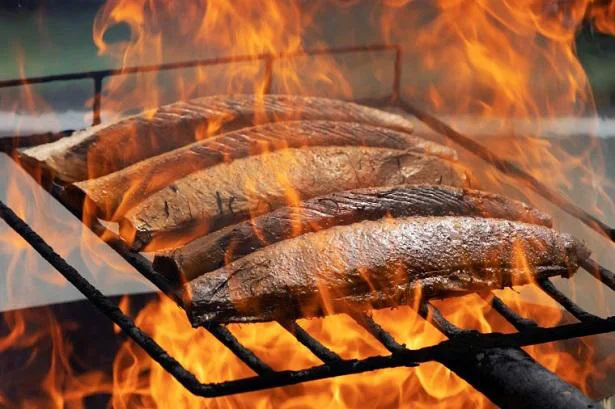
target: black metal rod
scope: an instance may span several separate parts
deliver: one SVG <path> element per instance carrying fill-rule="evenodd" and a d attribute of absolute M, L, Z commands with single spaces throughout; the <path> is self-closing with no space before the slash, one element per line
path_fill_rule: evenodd
<path fill-rule="evenodd" d="M 606 285 L 612 290 L 615 291 L 615 274 L 607 269 L 591 258 L 588 258 L 582 262 L 581 261 L 581 266 L 587 271 Z"/>
<path fill-rule="evenodd" d="M 139 329 L 131 319 L 127 316 L 112 302 L 82 276 L 58 254 L 35 232 L 29 226 L 0 200 L 0 217 L 12 228 L 89 300 L 93 304 L 104 314 L 117 325 L 136 343 L 140 346 L 157 362 L 183 385 L 189 389 L 193 388 L 200 383 L 193 374 L 189 372 L 163 349 L 150 337 Z"/>
<path fill-rule="evenodd" d="M 450 139 L 495 167 L 503 173 L 526 183 L 528 187 L 540 195 L 566 212 L 575 217 L 594 230 L 608 237 L 611 241 L 615 242 L 615 229 L 604 223 L 571 202 L 560 194 L 546 186 L 533 176 L 510 161 L 502 159 L 482 145 L 468 137 L 461 134 L 434 116 L 401 99 L 399 103 L 402 108 L 422 121 L 434 131 Z"/>
<path fill-rule="evenodd" d="M 248 62 L 273 58 L 277 59 L 328 54 L 338 54 L 358 52 L 377 51 L 396 49 L 396 45 L 372 44 L 372 45 L 331 48 L 325 48 L 311 49 L 299 51 L 233 56 L 180 62 L 112 69 L 63 74 L 7 80 L 0 81 L 0 88 L 52 82 L 55 81 L 65 81 L 102 78 L 113 76 L 149 72 L 162 71 L 203 66 Z"/>
<path fill-rule="evenodd" d="M 312 352 L 318 358 L 325 363 L 330 363 L 342 360 L 340 356 L 326 347 L 306 331 L 295 321 L 280 321 L 279 324 L 298 340 L 302 344 Z"/>
<path fill-rule="evenodd" d="M 269 94 L 271 93 L 273 77 L 273 65 L 274 59 L 275 58 L 271 57 L 265 59 L 264 76 L 264 84 L 263 89 L 265 94 Z"/>
<path fill-rule="evenodd" d="M 498 297 L 492 294 L 491 297 L 491 306 L 504 318 L 519 331 L 525 330 L 525 329 L 537 327 L 537 323 L 532 320 L 526 318 L 521 316 L 511 309 Z M 488 301 L 487 297 L 484 298 Z"/>
<path fill-rule="evenodd" d="M 478 334 L 475 341 L 477 348 L 493 347 L 514 346 L 520 347 L 585 336 L 596 335 L 602 333 L 615 331 L 615 316 L 600 318 L 577 323 L 560 325 L 556 327 L 543 328 L 543 327 L 529 328 L 521 332 L 506 334 L 496 333 Z"/>
<path fill-rule="evenodd" d="M 352 314 L 351 317 L 363 328 L 382 344 L 389 351 L 394 354 L 406 349 L 406 347 L 398 342 L 376 322 L 369 316 L 365 314 Z"/>
<path fill-rule="evenodd" d="M 481 392 L 499 407 L 514 409 L 575 409 L 600 408 L 601 406 L 590 399 L 575 387 L 565 382 L 538 363 L 525 352 L 518 348 L 491 348 L 486 350 L 464 354 L 451 354 L 442 357 L 441 362 Z"/>
<path fill-rule="evenodd" d="M 213 335 L 239 358 L 243 362 L 255 372 L 260 375 L 266 375 L 274 372 L 272 368 L 257 357 L 253 352 L 243 346 L 231 332 L 226 328 L 217 324 L 211 324 L 204 327 Z"/>
<path fill-rule="evenodd" d="M 600 317 L 594 315 L 584 310 L 567 297 L 564 293 L 559 290 L 546 278 L 537 279 L 537 284 L 544 292 L 561 305 L 576 318 L 581 321 L 585 321 L 600 320 Z"/>
<path fill-rule="evenodd" d="M 102 88 L 103 76 L 95 76 L 94 79 L 94 91 L 92 111 L 93 115 L 92 120 L 92 124 L 93 126 L 97 125 L 101 123 L 101 108 Z"/>
<path fill-rule="evenodd" d="M 357 374 L 375 370 L 400 367 L 413 367 L 417 365 L 410 357 L 397 357 L 390 355 L 388 356 L 375 356 L 360 360 L 342 360 L 334 363 L 321 365 L 297 371 L 279 371 L 267 376 L 260 376 L 213 384 L 203 384 L 192 390 L 195 395 L 206 397 L 217 397 L 262 390 L 276 387 L 280 387 L 352 374 Z"/>
<path fill-rule="evenodd" d="M 422 302 L 419 307 L 419 314 L 426 320 L 436 327 L 438 330 L 449 338 L 452 338 L 464 334 L 468 333 L 471 331 L 461 329 L 450 322 L 446 320 L 439 310 L 434 306 L 426 302 Z"/>
<path fill-rule="evenodd" d="M 556 375 L 546 369 L 518 347 L 508 347 L 504 348 L 489 348 L 479 351 L 471 351 L 465 354 L 455 354 L 441 355 L 439 361 L 460 376 L 501 408 L 517 409 L 521 408 L 528 409 L 557 408 L 577 409 L 597 407 L 594 403 L 578 389 L 562 380 Z M 477 332 L 459 328 L 444 318 L 439 309 L 430 304 L 422 303 L 418 312 L 425 318 L 430 317 L 430 322 L 450 339 L 454 339 L 472 334 L 476 336 L 481 336 Z"/>
<path fill-rule="evenodd" d="M 75 131 L 72 130 L 64 130 L 66 131 L 54 132 L 48 132 L 35 134 L 0 137 L 0 152 L 10 153 L 16 149 L 26 147 L 35 146 L 56 141 L 70 135 Z"/>

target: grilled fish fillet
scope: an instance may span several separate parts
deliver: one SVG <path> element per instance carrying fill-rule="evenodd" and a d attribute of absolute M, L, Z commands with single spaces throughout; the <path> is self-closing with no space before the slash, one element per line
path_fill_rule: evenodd
<path fill-rule="evenodd" d="M 384 217 L 433 216 L 475 216 L 506 219 L 538 224 L 550 227 L 553 223 L 549 216 L 525 204 L 496 194 L 447 186 L 421 185 L 410 186 L 380 187 L 337 192 L 307 200 L 292 207 L 283 207 L 266 214 L 232 225 L 199 238 L 178 249 L 159 254 L 154 259 L 154 268 L 174 281 L 188 281 L 272 244 L 306 233 L 318 231 L 338 225 L 345 225 L 366 220 L 377 220 Z"/>
<path fill-rule="evenodd" d="M 384 128 L 349 122 L 319 121 L 290 121 L 262 125 L 231 132 L 197 142 L 176 150 L 139 162 L 121 170 L 99 178 L 82 181 L 68 187 L 64 196 L 75 208 L 82 209 L 84 197 L 93 203 L 99 217 L 109 220 L 117 219 L 129 209 L 153 193 L 165 187 L 175 180 L 183 177 L 195 171 L 244 157 L 286 148 L 295 148 L 313 146 L 367 146 L 409 150 L 444 157 L 452 160 L 456 159 L 456 152 L 450 148 L 412 136 L 406 133 Z"/>
<path fill-rule="evenodd" d="M 535 277 L 572 274 L 577 270 L 579 261 L 589 257 L 589 252 L 583 244 L 566 234 L 560 234 L 544 226 L 502 220 L 465 217 L 421 217 L 366 221 L 344 226 L 337 226 L 315 233 L 309 233 L 265 247 L 222 268 L 201 276 L 185 285 L 189 307 L 188 312 L 191 322 L 196 326 L 208 321 L 223 322 L 250 322 L 293 319 L 326 315 L 332 313 L 390 307 L 406 304 L 419 293 L 426 298 L 446 296 L 528 283 Z"/>
<path fill-rule="evenodd" d="M 313 147 L 297 149 L 286 149 L 245 158 L 222 164 L 190 174 L 152 195 L 128 211 L 120 222 L 120 234 L 137 249 L 156 250 L 182 245 L 204 234 L 289 204 L 332 192 L 363 187 L 403 184 L 441 184 L 457 186 L 467 186 L 466 175 L 457 169 L 456 164 L 439 157 L 383 148 L 351 147 Z"/>
<path fill-rule="evenodd" d="M 343 101 L 321 98 L 281 95 L 269 95 L 258 97 L 251 95 L 220 95 L 178 102 L 135 116 L 122 119 L 114 123 L 96 126 L 55 142 L 23 150 L 21 156 L 25 166 L 40 167 L 55 178 L 67 183 L 99 177 L 124 168 L 134 163 L 209 136 L 261 123 L 303 119 L 310 120 L 328 120 L 357 122 L 376 125 L 408 132 L 413 130 L 411 122 L 397 115 Z"/>

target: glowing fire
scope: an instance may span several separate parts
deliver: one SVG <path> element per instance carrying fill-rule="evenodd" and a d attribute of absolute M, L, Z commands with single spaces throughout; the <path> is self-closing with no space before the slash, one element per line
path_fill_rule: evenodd
<path fill-rule="evenodd" d="M 125 343 L 117 358 L 114 376 L 116 384 L 113 403 L 115 408 L 184 406 L 189 407 L 340 407 L 358 407 L 365 401 L 373 402 L 375 407 L 492 407 L 491 403 L 460 378 L 439 364 L 429 363 L 413 369 L 401 368 L 308 383 L 303 385 L 208 400 L 192 396 L 166 372 L 150 359 L 133 343 Z M 193 330 L 186 321 L 184 314 L 167 299 L 149 304 L 139 315 L 136 321 L 203 381 L 213 382 L 254 375 L 251 371 L 203 329 Z M 231 330 L 241 341 L 276 369 L 298 369 L 319 364 L 316 359 L 277 324 L 255 324 L 242 326 L 232 324 Z M 381 345 L 349 318 L 344 315 L 322 320 L 300 320 L 300 324 L 318 339 L 345 358 L 355 358 L 387 353 Z M 444 339 L 440 333 L 407 306 L 391 311 L 376 311 L 373 318 L 398 339 L 412 349 L 434 344 Z M 495 329 L 507 331 L 512 330 L 501 317 L 489 313 L 488 303 L 476 295 L 437 303 L 448 319 L 457 325 L 486 332 Z M 584 383 L 589 376 L 600 376 L 600 371 L 613 364 L 605 362 L 601 369 L 560 350 L 556 344 L 546 344 L 525 349 L 548 368 L 583 389 Z M 530 316 L 541 316 L 540 323 L 544 325 L 557 323 L 561 315 L 559 308 L 522 304 L 524 313 Z M 520 300 L 516 293 L 506 290 L 499 294 L 512 305 Z M 581 343 L 580 348 L 584 354 L 592 353 L 591 344 Z M 136 375 L 149 373 L 145 379 Z M 159 322 L 167 323 L 160 327 Z"/>
<path fill-rule="evenodd" d="M 584 17 L 592 20 L 597 30 L 615 34 L 614 5 L 589 1 L 565 2 L 479 0 L 438 0 L 428 8 L 407 0 L 386 0 L 376 9 L 358 1 L 322 1 L 304 4 L 282 1 L 225 0 L 180 2 L 157 0 L 110 0 L 99 10 L 92 33 L 99 52 L 126 67 L 192 59 L 194 54 L 214 56 L 292 53 L 311 47 L 358 41 L 362 24 L 340 25 L 334 38 L 328 38 L 318 19 L 332 10 L 342 19 L 356 8 L 370 11 L 365 23 L 371 25 L 379 40 L 402 45 L 405 59 L 412 62 L 403 83 L 403 97 L 424 103 L 440 115 L 454 115 L 453 126 L 468 116 L 485 128 L 478 131 L 515 135 L 515 139 L 490 138 L 482 141 L 501 156 L 515 160 L 550 186 L 568 187 L 576 182 L 566 176 L 575 168 L 581 181 L 595 181 L 601 170 L 589 167 L 588 156 L 597 152 L 591 144 L 574 158 L 538 137 L 546 119 L 595 114 L 592 97 L 585 73 L 576 56 L 573 39 Z M 126 342 L 116 356 L 112 381 L 97 371 L 75 376 L 68 361 L 71 351 L 61 340 L 61 326 L 49 315 L 34 332 L 25 325 L 36 318 L 17 313 L 3 315 L 8 331 L 0 333 L 0 351 L 31 349 L 36 353 L 50 353 L 54 360 L 42 382 L 40 400 L 10 396 L 0 388 L 0 406 L 9 404 L 19 407 L 81 407 L 84 397 L 98 393 L 111 393 L 113 408 L 224 407 L 357 407 L 368 401 L 379 407 L 492 407 L 489 401 L 445 367 L 431 362 L 414 369 L 400 368 L 331 379 L 290 387 L 211 400 L 194 397 L 131 342 Z M 261 95 L 269 90 L 280 93 L 356 97 L 365 84 L 331 56 L 276 60 L 273 78 L 268 76 L 261 63 L 244 63 L 166 73 L 164 82 L 155 74 L 112 77 L 105 85 L 104 109 L 107 117 L 135 108 L 148 109 L 179 99 L 218 92 L 251 92 Z M 136 317 L 136 323 L 205 383 L 251 376 L 252 372 L 203 329 L 192 330 L 183 312 L 166 298 L 149 303 Z M 320 363 L 277 324 L 231 325 L 232 333 L 275 369 L 300 369 Z M 356 358 L 388 352 L 345 315 L 304 321 L 300 325 L 344 358 Z M 578 357 L 562 351 L 556 343 L 525 348 L 541 364 L 584 390 L 590 376 L 598 376 L 601 368 L 592 364 L 592 340 L 583 340 Z M 411 349 L 433 344 L 445 339 L 440 333 L 408 307 L 373 312 L 377 321 Z M 436 303 L 450 320 L 461 327 L 488 331 L 511 331 L 510 326 L 492 312 L 485 300 L 475 295 Z M 562 311 L 541 292 L 531 285 L 523 290 L 540 304 L 538 308 L 510 289 L 497 293 L 522 314 L 550 326 L 562 320 Z M 0 235 L 1 254 L 34 254 L 16 235 Z M 84 238 L 78 245 L 48 231 L 46 235 L 52 243 L 63 243 L 62 253 L 83 249 L 85 255 L 92 244 L 81 231 L 72 233 Z M 13 209 L 43 209 L 45 204 L 23 198 L 23 192 L 15 186 L 10 194 Z M 131 39 L 110 45 L 104 35 L 115 24 L 127 24 L 131 30 Z M 477 164 L 477 174 L 485 186 L 501 186 L 506 178 Z M 41 103 L 26 86 L 20 106 L 10 110 L 41 111 Z M 378 86 L 392 79 L 376 56 L 368 65 Z M 583 205 L 598 209 L 598 202 L 613 205 L 601 189 Z M 93 271 L 102 271 L 108 260 L 90 259 L 88 265 Z M 45 226 L 44 214 L 21 212 L 26 218 L 41 217 L 37 227 Z M 529 124 L 531 131 L 517 137 L 517 123 Z M 520 185 L 518 193 L 533 203 L 537 199 Z M 46 271 L 41 277 L 66 285 L 58 276 Z M 289 202 L 298 200 L 289 191 Z M 413 82 L 419 75 L 428 79 Z M 51 338 L 51 352 L 45 348 Z"/>

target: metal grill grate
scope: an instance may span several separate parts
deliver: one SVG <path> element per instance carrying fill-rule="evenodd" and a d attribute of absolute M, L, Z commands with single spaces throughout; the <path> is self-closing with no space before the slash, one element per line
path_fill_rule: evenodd
<path fill-rule="evenodd" d="M 387 356 L 373 356 L 363 359 L 343 359 L 310 335 L 295 321 L 279 323 L 321 361 L 322 365 L 295 371 L 275 371 L 239 342 L 227 328 L 216 323 L 205 327 L 243 362 L 255 372 L 256 376 L 219 383 L 202 383 L 145 333 L 127 316 L 59 255 L 35 232 L 8 207 L 0 201 L 0 216 L 89 300 L 193 394 L 205 397 L 214 397 L 295 384 L 315 380 L 385 368 L 415 366 L 428 361 L 445 361 L 447 357 L 495 348 L 519 347 L 566 339 L 615 331 L 615 317 L 601 318 L 585 311 L 553 286 L 547 278 L 539 282 L 540 288 L 574 316 L 580 322 L 545 328 L 511 310 L 502 300 L 493 295 L 483 295 L 491 304 L 492 308 L 513 325 L 517 332 L 507 334 L 495 333 L 484 334 L 455 327 L 442 316 L 438 309 L 428 303 L 422 303 L 418 311 L 449 338 L 437 345 L 412 350 L 399 343 L 370 317 L 362 314 L 351 317 L 378 340 L 391 354 Z M 88 78 L 94 79 L 95 88 L 94 123 L 99 123 L 100 116 L 102 79 L 109 76 L 257 60 L 265 61 L 266 79 L 271 84 L 273 62 L 277 59 L 306 55 L 333 54 L 392 50 L 395 54 L 393 87 L 389 101 L 415 116 L 437 132 L 451 139 L 505 173 L 525 183 L 539 194 L 603 235 L 610 241 L 615 241 L 614 230 L 542 184 L 517 166 L 501 159 L 473 140 L 457 132 L 436 118 L 399 99 L 401 68 L 401 48 L 394 45 L 369 45 L 371 46 L 315 50 L 291 54 L 245 56 L 163 65 L 52 76 L 0 82 L 0 88 L 53 81 L 67 81 Z M 165 277 L 155 271 L 147 259 L 127 247 L 119 237 L 96 221 L 89 226 L 96 234 L 108 237 L 107 243 L 137 270 L 179 305 L 183 306 L 182 298 Z M 10 152 L 19 147 L 34 145 L 70 135 L 69 131 L 58 134 L 47 134 L 5 138 L 0 145 L 1 151 Z M 615 275 L 591 259 L 582 264 L 583 269 L 615 291 Z M 46 187 L 53 196 L 60 200 L 55 187 L 51 184 Z M 82 216 L 73 212 L 77 218 Z"/>

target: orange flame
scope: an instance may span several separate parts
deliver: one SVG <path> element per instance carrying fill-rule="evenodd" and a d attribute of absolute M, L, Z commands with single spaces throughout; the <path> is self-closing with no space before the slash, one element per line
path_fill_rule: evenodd
<path fill-rule="evenodd" d="M 594 0 L 589 9 L 589 13 L 595 27 L 598 31 L 612 35 L 615 35 L 615 2 L 607 1 Z"/>

